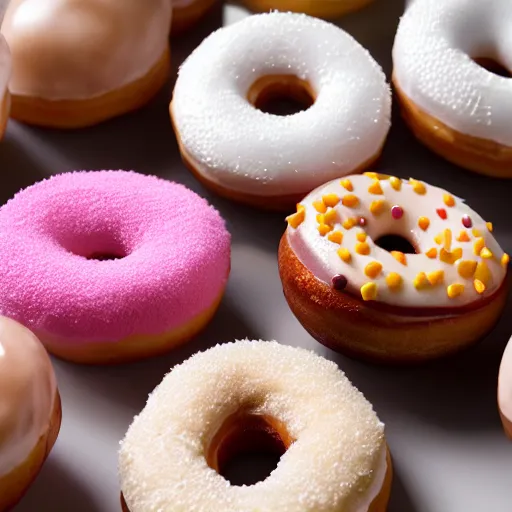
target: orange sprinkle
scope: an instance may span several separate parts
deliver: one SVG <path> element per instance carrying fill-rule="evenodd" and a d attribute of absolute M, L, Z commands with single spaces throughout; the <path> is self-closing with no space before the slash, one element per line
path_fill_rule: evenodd
<path fill-rule="evenodd" d="M 450 252 L 451 248 L 452 240 L 452 233 L 450 229 L 445 229 L 443 233 L 443 243 L 444 249 L 448 252 Z"/>
<path fill-rule="evenodd" d="M 485 242 L 483 238 L 479 238 L 475 241 L 474 246 L 474 254 L 478 256 L 480 256 L 480 254 L 482 250 L 485 246 Z"/>
<path fill-rule="evenodd" d="M 462 242 L 470 242 L 470 240 L 469 236 L 465 230 L 461 230 L 461 231 L 458 237 L 457 236 L 457 241 Z"/>
<path fill-rule="evenodd" d="M 353 191 L 353 185 L 349 178 L 341 180 L 341 186 L 345 188 L 348 191 Z"/>
<path fill-rule="evenodd" d="M 368 255 L 370 252 L 370 247 L 367 242 L 358 242 L 355 247 L 355 250 L 358 254 L 363 255 Z"/>
<path fill-rule="evenodd" d="M 421 182 L 417 180 L 410 178 L 409 183 L 412 187 L 414 192 L 420 195 L 422 195 L 426 194 L 426 186 Z"/>
<path fill-rule="evenodd" d="M 322 200 L 325 205 L 329 207 L 334 207 L 339 203 L 340 199 L 336 194 L 327 194 L 322 197 Z"/>
<path fill-rule="evenodd" d="M 323 201 L 317 200 L 312 203 L 316 211 L 323 214 L 324 213 L 327 211 L 327 207 L 324 203 Z"/>
<path fill-rule="evenodd" d="M 364 232 L 359 232 L 358 234 L 357 232 L 356 239 L 360 242 L 365 242 L 367 237 L 366 233 Z"/>
<path fill-rule="evenodd" d="M 501 264 L 503 267 L 507 267 L 510 261 L 510 258 L 508 254 L 506 253 L 504 253 L 501 259 Z"/>
<path fill-rule="evenodd" d="M 325 224 L 321 224 L 318 226 L 318 230 L 321 235 L 324 236 L 331 231 L 332 231 L 333 227 L 329 225 Z"/>
<path fill-rule="evenodd" d="M 473 228 L 472 231 L 473 236 L 477 237 L 481 237 L 481 232 L 477 228 Z"/>
<path fill-rule="evenodd" d="M 425 272 L 421 272 L 416 275 L 416 276 L 413 281 L 413 285 L 414 285 L 416 289 L 421 290 L 428 288 L 430 285 L 427 276 Z"/>
<path fill-rule="evenodd" d="M 402 180 L 396 177 L 393 176 L 389 178 L 390 184 L 394 190 L 399 191 L 400 191 L 402 183 Z"/>
<path fill-rule="evenodd" d="M 357 223 L 357 219 L 353 218 L 348 218 L 344 220 L 342 224 L 345 229 L 349 230 L 354 227 Z"/>
<path fill-rule="evenodd" d="M 361 293 L 363 300 L 367 301 L 371 300 L 375 300 L 377 296 L 377 291 L 378 291 L 376 283 L 370 282 L 371 283 L 367 283 L 361 287 Z"/>
<path fill-rule="evenodd" d="M 383 267 L 381 263 L 374 261 L 367 264 L 364 271 L 366 275 L 367 276 L 373 279 L 377 278 L 381 272 Z"/>
<path fill-rule="evenodd" d="M 481 251 L 479 256 L 485 259 L 492 259 L 493 257 L 493 253 L 486 247 L 484 247 Z"/>
<path fill-rule="evenodd" d="M 286 218 L 287 223 L 288 221 L 289 226 L 293 227 L 296 230 L 305 219 L 305 215 L 306 211 L 304 206 L 298 203 L 297 208 L 297 212 L 287 217 Z"/>
<path fill-rule="evenodd" d="M 486 288 L 485 284 L 481 281 L 477 279 L 476 278 L 473 282 L 475 290 L 480 294 L 484 293 L 484 292 Z"/>
<path fill-rule="evenodd" d="M 386 201 L 382 200 L 376 200 L 371 203 L 369 208 L 371 213 L 376 216 L 380 215 L 384 210 L 386 206 Z"/>
<path fill-rule="evenodd" d="M 368 177 L 372 179 L 379 179 L 379 173 L 375 172 L 364 172 L 363 175 Z"/>
<path fill-rule="evenodd" d="M 327 224 L 332 224 L 336 221 L 337 217 L 337 213 L 335 209 L 331 209 L 325 214 L 324 215 L 324 222 Z"/>
<path fill-rule="evenodd" d="M 393 291 L 395 291 L 401 288 L 403 280 L 401 276 L 398 273 L 394 272 L 390 272 L 386 277 L 386 283 L 389 288 Z"/>
<path fill-rule="evenodd" d="M 420 217 L 418 221 L 418 226 L 424 231 L 426 231 L 428 228 L 430 224 L 430 220 L 426 217 Z"/>
<path fill-rule="evenodd" d="M 434 271 L 427 274 L 427 278 L 429 282 L 432 286 L 435 286 L 440 283 L 444 280 L 444 271 L 442 270 L 436 270 L 438 271 Z"/>
<path fill-rule="evenodd" d="M 405 254 L 399 251 L 391 251 L 391 255 L 398 261 L 402 264 L 407 266 L 407 262 Z"/>
<path fill-rule="evenodd" d="M 368 191 L 369 193 L 374 194 L 383 194 L 382 188 L 378 179 L 377 179 L 373 181 L 373 183 L 369 186 Z"/>
<path fill-rule="evenodd" d="M 444 248 L 440 250 L 439 256 L 440 260 L 444 262 L 449 264 L 453 264 L 459 259 L 462 257 L 462 249 L 458 248 L 452 251 L 446 251 Z"/>
<path fill-rule="evenodd" d="M 437 257 L 437 248 L 434 247 L 430 249 L 425 253 L 428 258 L 433 259 Z"/>
<path fill-rule="evenodd" d="M 447 293 L 449 298 L 455 298 L 461 295 L 464 291 L 464 284 L 455 283 L 450 285 L 447 288 Z"/>
<path fill-rule="evenodd" d="M 343 234 L 339 231 L 334 231 L 328 234 L 328 240 L 334 243 L 338 244 L 342 245 L 341 244 L 343 240 Z"/>
<path fill-rule="evenodd" d="M 325 215 L 323 214 L 317 214 L 316 219 L 317 223 L 322 224 L 326 223 L 325 222 Z"/>
<path fill-rule="evenodd" d="M 455 204 L 455 200 L 453 196 L 447 193 L 444 193 L 443 196 L 443 200 L 446 206 L 451 207 L 453 207 Z"/>
<path fill-rule="evenodd" d="M 347 248 L 339 248 L 337 252 L 339 257 L 346 263 L 350 263 L 351 259 L 351 255 Z"/>
<path fill-rule="evenodd" d="M 488 284 L 491 279 L 491 274 L 488 267 L 486 262 L 484 261 L 480 261 L 477 265 L 476 270 L 474 274 L 474 278 L 480 281 L 486 285 Z"/>
<path fill-rule="evenodd" d="M 440 233 L 434 237 L 434 241 L 439 245 L 441 245 L 442 244 L 444 240 L 443 233 Z"/>
<path fill-rule="evenodd" d="M 458 265 L 458 272 L 461 277 L 468 279 L 472 278 L 476 270 L 477 265 L 477 261 L 467 260 L 461 260 L 459 264 Z"/>
<path fill-rule="evenodd" d="M 358 197 L 352 194 L 346 194 L 342 199 L 342 204 L 347 207 L 354 208 L 358 206 L 359 205 L 359 201 Z"/>
<path fill-rule="evenodd" d="M 493 230 L 493 226 L 492 222 L 487 222 L 486 225 L 489 232 L 492 232 Z"/>

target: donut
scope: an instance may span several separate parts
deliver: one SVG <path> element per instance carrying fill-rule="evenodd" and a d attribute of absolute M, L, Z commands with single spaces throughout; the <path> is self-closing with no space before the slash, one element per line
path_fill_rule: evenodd
<path fill-rule="evenodd" d="M 305 194 L 328 180 L 364 169 L 379 156 L 390 126 L 391 97 L 384 73 L 368 52 L 349 35 L 332 24 L 300 14 L 272 12 L 249 17 L 213 33 L 192 53 L 180 69 L 170 108 L 171 115 L 183 160 L 200 181 L 220 195 L 254 206 L 275 210 L 290 210 Z M 277 98 L 296 98 L 305 104 L 309 101 L 314 103 L 306 110 L 287 116 L 274 115 L 261 110 Z"/>
<path fill-rule="evenodd" d="M 512 337 L 511 337 L 503 355 L 502 361 L 500 366 L 498 384 L 498 404 L 501 418 L 505 432 L 510 439 L 512 439 Z"/>
<path fill-rule="evenodd" d="M 124 171 L 69 172 L 40 182 L 20 192 L 0 209 L 0 285 L 0 313 L 16 320 L 30 328 L 53 355 L 75 362 L 101 364 L 131 361 L 163 353 L 195 336 L 212 318 L 222 298 L 230 268 L 230 236 L 220 215 L 203 199 L 181 185 L 150 176 Z"/>
<path fill-rule="evenodd" d="M 10 111 L 10 103 L 11 103 L 9 90 L 8 88 L 8 84 L 11 72 L 11 57 L 10 52 L 4 37 L 0 33 L 0 140 L 4 135 Z"/>
<path fill-rule="evenodd" d="M 172 20 L 171 31 L 173 35 L 179 35 L 187 30 L 200 20 L 213 6 L 216 2 L 216 0 L 172 0 Z"/>
<path fill-rule="evenodd" d="M 168 36 L 172 10 L 169 0 L 12 0 L 7 9 L 1 29 L 12 51 L 13 71 L 10 83 L 12 98 L 12 117 L 28 124 L 67 129 L 89 126 L 142 107 L 158 92 L 167 80 L 170 68 Z"/>
<path fill-rule="evenodd" d="M 282 11 L 289 11 L 299 13 L 305 13 L 311 16 L 328 19 L 338 18 L 346 14 L 360 9 L 370 4 L 373 0 L 243 0 L 248 8 L 258 12 L 276 9 Z"/>
<path fill-rule="evenodd" d="M 118 463 L 124 511 L 142 512 L 161 510 L 208 512 L 212 511 L 235 512 L 245 511 L 330 512 L 349 511 L 368 512 L 384 512 L 389 498 L 392 468 L 382 424 L 370 404 L 335 364 L 308 351 L 268 342 L 246 340 L 218 346 L 196 355 L 173 369 L 151 395 L 145 408 L 134 420 L 121 444 Z M 266 450 L 282 455 L 276 469 L 266 479 L 251 486 L 233 486 L 221 474 L 233 456 Z"/>
<path fill-rule="evenodd" d="M 504 308 L 507 293 L 506 276 L 509 259 L 492 235 L 492 224 L 485 221 L 460 199 L 446 191 L 414 179 L 407 180 L 370 172 L 329 182 L 309 194 L 297 207 L 297 212 L 287 218 L 288 225 L 279 246 L 279 269 L 285 296 L 292 311 L 308 332 L 321 343 L 342 353 L 371 361 L 397 363 L 421 362 L 456 352 L 480 339 L 491 330 Z"/>
<path fill-rule="evenodd" d="M 0 512 L 10 510 L 22 497 L 39 472 L 57 438 L 61 422 L 61 411 L 60 400 L 53 368 L 44 348 L 36 337 L 27 329 L 11 319 L 0 317 Z"/>
<path fill-rule="evenodd" d="M 512 179 L 512 129 L 510 123 L 512 115 L 512 81 L 490 71 L 498 61 L 512 72 L 512 42 L 509 37 L 509 26 L 512 21 L 512 3 L 507 0 L 490 0 L 486 2 L 475 2 L 471 0 L 420 0 L 412 3 L 402 18 L 398 28 L 393 50 L 393 81 L 402 109 L 403 116 L 418 139 L 432 150 L 448 160 L 469 170 L 495 177 Z"/>

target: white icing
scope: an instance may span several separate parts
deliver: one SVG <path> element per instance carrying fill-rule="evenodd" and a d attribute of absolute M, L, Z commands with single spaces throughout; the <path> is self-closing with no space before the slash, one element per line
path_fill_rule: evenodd
<path fill-rule="evenodd" d="M 498 403 L 502 414 L 512 423 L 512 336 L 503 354 L 503 356 L 499 372 L 498 387 Z"/>
<path fill-rule="evenodd" d="M 484 57 L 493 58 L 512 70 L 512 40 L 510 28 L 512 21 L 512 2 L 508 0 L 488 0 L 484 1 L 464 0 L 417 0 L 408 8 L 399 25 L 393 50 L 394 76 L 397 84 L 414 103 L 429 114 L 456 131 L 479 138 L 491 140 L 512 147 L 512 80 L 491 73 L 474 62 L 472 58 Z"/>
<path fill-rule="evenodd" d="M 37 444 L 40 438 L 49 428 L 57 389 L 55 377 L 48 355 L 36 337 L 27 329 L 10 319 L 0 316 L 0 478 L 10 472 L 24 462 Z"/>
<path fill-rule="evenodd" d="M 172 10 L 169 0 L 13 0 L 7 10 L 1 29 L 10 47 L 13 58 L 13 72 L 10 85 L 12 94 L 55 100 L 79 100 L 98 96 L 122 87 L 144 76 L 166 52 Z"/>
<path fill-rule="evenodd" d="M 426 193 L 422 195 L 415 193 L 409 181 L 402 181 L 401 191 L 394 190 L 389 180 L 379 180 L 384 195 L 371 194 L 368 190 L 375 180 L 365 175 L 349 176 L 354 192 L 347 191 L 338 179 L 326 184 L 311 192 L 301 203 L 306 209 L 305 220 L 295 229 L 289 225 L 287 232 L 288 240 L 294 252 L 304 265 L 320 280 L 330 285 L 334 275 L 343 274 L 348 280 L 347 291 L 361 298 L 360 288 L 368 282 L 377 282 L 378 295 L 376 300 L 392 305 L 407 307 L 433 307 L 462 306 L 493 294 L 502 284 L 507 270 L 501 263 L 503 252 L 482 218 L 460 199 L 455 197 L 455 206 L 449 208 L 443 201 L 445 190 L 426 184 Z M 344 237 L 341 246 L 328 240 L 327 236 L 321 236 L 318 230 L 317 212 L 313 205 L 314 201 L 321 200 L 325 194 L 335 194 L 341 198 L 349 193 L 359 197 L 359 206 L 355 208 L 344 207 L 341 202 L 336 206 L 337 216 L 333 231 L 341 231 Z M 460 260 L 484 261 L 481 257 L 474 254 L 475 237 L 472 232 L 473 227 L 479 231 L 487 247 L 492 253 L 494 258 L 484 260 L 491 275 L 484 294 L 479 296 L 473 285 L 473 278 L 462 278 L 457 271 Z M 406 254 L 407 266 L 400 263 L 387 251 L 374 244 L 374 240 L 390 234 L 400 235 L 416 244 L 420 254 Z M 453 264 L 439 260 L 439 251 L 443 246 L 437 244 L 434 238 L 449 228 L 454 236 L 451 249 L 462 248 L 462 258 Z M 419 272 L 429 273 L 439 270 L 444 271 L 444 280 L 438 284 L 419 291 L 412 283 Z M 366 241 L 370 247 L 370 254 L 364 255 L 356 253 L 357 234 L 365 231 L 368 236 Z M 385 277 L 391 272 L 395 272 L 403 277 L 401 290 L 393 291 L 387 286 Z M 381 263 L 384 269 L 376 279 L 365 276 L 364 270 L 368 263 L 374 261 Z M 347 230 L 339 223 L 349 218 L 366 218 L 367 224 L 364 228 L 358 225 Z M 385 200 L 387 204 L 384 212 L 375 217 L 369 210 L 371 203 L 376 200 Z M 447 286 L 454 283 L 464 284 L 464 292 L 456 298 L 448 298 Z M 404 215 L 400 220 L 394 220 L 390 210 L 395 204 L 403 207 Z M 341 247 L 347 248 L 353 259 L 348 263 L 342 261 L 337 252 Z M 418 227 L 418 219 L 424 215 L 431 221 L 428 229 L 424 231 Z M 472 229 L 466 229 L 461 222 L 464 215 L 469 215 L 473 224 Z M 459 242 L 455 239 L 464 229 L 470 238 L 470 242 Z M 424 253 L 434 247 L 439 250 L 436 259 L 428 258 Z M 436 209 L 445 209 L 448 220 L 442 220 Z"/>
<path fill-rule="evenodd" d="M 324 21 L 299 14 L 273 12 L 269 14 L 254 15 L 212 34 L 193 52 L 180 69 L 171 106 L 174 122 L 185 151 L 199 172 L 209 180 L 236 191 L 265 196 L 304 194 L 325 181 L 349 173 L 377 154 L 386 137 L 390 124 L 391 96 L 383 71 L 367 51 L 349 35 L 337 27 Z M 248 102 L 247 93 L 254 82 L 265 75 L 296 75 L 308 82 L 317 94 L 316 102 L 308 110 L 289 116 L 276 116 L 261 112 Z"/>
<path fill-rule="evenodd" d="M 121 445 L 119 464 L 121 488 L 130 512 L 144 512 L 162 510 L 208 512 L 215 510 L 226 512 L 250 511 L 273 512 L 280 510 L 290 512 L 325 511 L 365 512 L 382 487 L 386 471 L 384 428 L 367 400 L 352 385 L 336 365 L 308 351 L 268 342 L 246 340 L 219 346 L 194 356 L 168 374 L 150 397 L 144 410 L 135 419 Z M 290 435 L 296 440 L 282 457 L 277 467 L 267 479 L 252 486 L 233 486 L 206 464 L 205 452 L 217 428 L 224 420 L 242 407 L 249 407 L 251 413 L 271 416 L 285 424 Z"/>

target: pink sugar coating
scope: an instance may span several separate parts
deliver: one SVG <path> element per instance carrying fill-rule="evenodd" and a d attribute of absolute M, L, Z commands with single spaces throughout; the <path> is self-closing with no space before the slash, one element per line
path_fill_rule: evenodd
<path fill-rule="evenodd" d="M 230 236 L 219 213 L 203 199 L 183 186 L 154 177 L 123 171 L 83 171 L 58 175 L 38 183 L 20 192 L 0 210 L 0 314 L 13 318 L 40 334 L 64 339 L 70 342 L 116 341 L 132 335 L 156 335 L 181 326 L 212 305 L 225 286 L 230 266 Z M 123 259 L 103 261 L 86 259 L 95 253 L 114 253 Z"/>

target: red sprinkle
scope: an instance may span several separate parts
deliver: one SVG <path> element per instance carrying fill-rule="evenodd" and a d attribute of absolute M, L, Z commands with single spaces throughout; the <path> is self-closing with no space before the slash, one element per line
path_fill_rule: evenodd
<path fill-rule="evenodd" d="M 447 214 L 445 209 L 444 209 L 441 208 L 436 210 L 437 213 L 441 219 L 446 220 L 447 218 Z"/>
<path fill-rule="evenodd" d="M 346 287 L 348 283 L 347 279 L 344 275 L 338 274 L 339 275 L 335 275 L 332 279 L 332 286 L 335 290 L 340 291 L 344 290 Z"/>
<path fill-rule="evenodd" d="M 391 209 L 391 211 L 392 217 L 396 220 L 402 218 L 404 212 L 402 207 L 398 205 L 394 205 Z"/>
<path fill-rule="evenodd" d="M 471 219 L 468 215 L 464 215 L 462 218 L 462 224 L 467 228 L 471 228 L 473 224 Z"/>
<path fill-rule="evenodd" d="M 360 217 L 359 220 L 359 224 L 361 227 L 365 227 L 367 223 L 367 221 L 365 217 Z"/>

